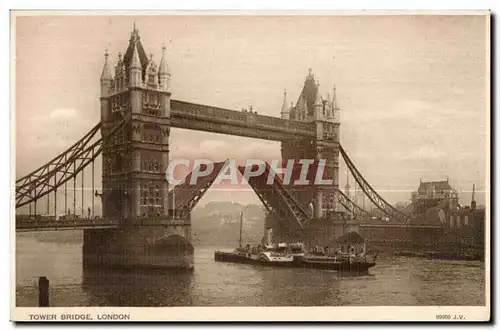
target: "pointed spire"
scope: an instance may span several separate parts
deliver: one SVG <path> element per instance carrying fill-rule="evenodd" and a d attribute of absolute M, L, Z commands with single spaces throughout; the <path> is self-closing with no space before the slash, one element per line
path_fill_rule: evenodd
<path fill-rule="evenodd" d="M 330 97 L 330 93 L 327 93 L 327 96 L 325 102 L 325 109 L 326 117 L 330 120 L 332 119 L 333 115 L 333 111 L 332 100 Z"/>
<path fill-rule="evenodd" d="M 110 70 L 108 64 L 108 59 L 109 55 L 107 49 L 105 51 L 104 57 L 105 55 L 105 60 L 101 76 L 101 81 L 107 80 L 111 81 L 112 79 L 111 71 Z"/>
<path fill-rule="evenodd" d="M 287 92 L 285 88 L 284 91 L 284 95 L 282 107 L 281 111 L 282 113 L 287 112 L 289 108 L 288 107 L 287 96 Z"/>
<path fill-rule="evenodd" d="M 132 43 L 133 43 L 137 42 L 140 38 L 139 35 L 139 31 L 136 27 L 136 23 L 134 21 L 133 30 L 131 34 L 130 41 Z"/>
<path fill-rule="evenodd" d="M 321 96 L 320 89 L 319 90 L 320 86 L 319 82 L 318 80 L 316 84 L 317 88 L 317 91 L 314 105 L 316 105 L 314 106 L 320 105 L 322 106 L 323 104 Z"/>
<path fill-rule="evenodd" d="M 165 74 L 169 74 L 169 71 L 166 59 L 165 52 L 166 48 L 164 44 L 162 46 L 162 55 L 159 66 L 159 74 L 161 75 Z"/>
<path fill-rule="evenodd" d="M 310 81 L 310 80 L 314 81 L 314 74 L 312 72 L 312 68 L 309 68 L 308 71 L 308 77 L 307 75 L 305 81 Z"/>
<path fill-rule="evenodd" d="M 133 47 L 133 51 L 132 58 L 130 64 L 130 68 L 137 68 L 142 69 L 141 63 L 140 60 L 139 55 L 136 44 L 134 44 Z"/>
<path fill-rule="evenodd" d="M 281 112 L 281 118 L 285 119 L 289 119 L 289 115 L 290 109 L 288 105 L 287 98 L 287 92 L 285 88 L 284 90 L 284 97 Z"/>
<path fill-rule="evenodd" d="M 138 51 L 137 43 L 133 43 L 135 44 L 132 44 L 132 57 L 130 61 L 128 72 L 129 78 L 129 86 L 132 87 L 136 87 L 141 86 L 142 83 L 143 85 L 142 71 L 142 67 Z"/>
<path fill-rule="evenodd" d="M 336 85 L 334 85 L 333 93 L 332 106 L 332 107 L 334 111 L 339 110 L 336 96 Z"/>

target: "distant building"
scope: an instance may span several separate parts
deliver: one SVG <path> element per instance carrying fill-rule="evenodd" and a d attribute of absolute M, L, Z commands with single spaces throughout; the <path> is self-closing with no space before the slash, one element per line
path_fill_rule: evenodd
<path fill-rule="evenodd" d="M 445 202 L 449 203 L 450 209 L 456 209 L 460 207 L 458 201 L 459 199 L 458 192 L 452 188 L 447 178 L 447 181 L 422 182 L 421 180 L 417 191 L 412 192 L 412 196 L 411 198 L 413 209 L 413 214 L 420 214 L 431 208 L 439 206 Z"/>

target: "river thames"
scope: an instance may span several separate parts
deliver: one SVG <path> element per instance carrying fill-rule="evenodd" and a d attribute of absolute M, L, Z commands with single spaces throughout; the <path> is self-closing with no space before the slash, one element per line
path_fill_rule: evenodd
<path fill-rule="evenodd" d="M 195 247 L 195 270 L 190 272 L 168 271 L 157 272 L 123 271 L 84 271 L 82 267 L 82 243 L 76 242 L 38 241 L 33 234 L 17 234 L 16 271 L 16 305 L 21 307 L 38 306 L 37 282 L 39 276 L 46 276 L 50 281 L 50 305 L 70 307 L 79 306 L 121 306 L 125 307 L 156 306 L 361 306 L 420 305 L 425 306 L 462 305 L 485 305 L 485 269 L 484 262 L 427 260 L 414 258 L 381 256 L 377 259 L 377 265 L 370 270 L 370 274 L 356 277 L 342 277 L 333 271 L 289 269 L 215 262 L 212 255 L 215 249 L 231 250 L 231 247 Z"/>

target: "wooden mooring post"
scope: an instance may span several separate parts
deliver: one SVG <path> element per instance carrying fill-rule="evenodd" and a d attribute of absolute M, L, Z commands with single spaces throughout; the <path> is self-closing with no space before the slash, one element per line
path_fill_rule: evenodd
<path fill-rule="evenodd" d="M 38 285 L 39 289 L 39 307 L 48 307 L 49 305 L 49 280 L 45 277 L 39 277 Z"/>

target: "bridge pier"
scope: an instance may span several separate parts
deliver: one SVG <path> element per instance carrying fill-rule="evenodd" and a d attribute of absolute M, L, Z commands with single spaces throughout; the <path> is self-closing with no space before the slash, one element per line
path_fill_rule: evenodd
<path fill-rule="evenodd" d="M 193 257 L 194 249 L 190 242 L 191 238 L 191 225 L 189 220 L 156 220 L 152 221 L 143 221 L 113 229 L 102 229 L 98 230 L 90 229 L 84 230 L 83 257 L 83 268 L 98 267 L 114 267 L 125 268 L 129 267 L 140 268 L 172 268 L 193 269 L 194 265 Z"/>
<path fill-rule="evenodd" d="M 320 246 L 325 247 L 323 246 L 331 245 L 336 239 L 349 232 L 358 232 L 359 230 L 358 222 L 352 221 L 347 221 L 338 214 L 336 214 L 332 217 L 312 218 L 304 230 L 305 237 L 303 241 L 308 247 Z"/>
<path fill-rule="evenodd" d="M 361 221 L 351 220 L 347 220 L 338 213 L 334 213 L 321 218 L 313 218 L 305 225 L 303 229 L 286 224 L 269 214 L 266 215 L 265 224 L 265 230 L 272 229 L 272 234 L 273 242 L 302 242 L 309 247 L 330 245 L 337 238 L 351 232 L 360 232 L 359 225 Z"/>

